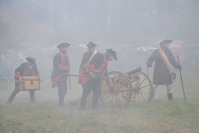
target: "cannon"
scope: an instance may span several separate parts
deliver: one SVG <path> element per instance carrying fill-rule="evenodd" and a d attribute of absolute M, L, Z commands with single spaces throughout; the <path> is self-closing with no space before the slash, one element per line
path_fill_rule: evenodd
<path fill-rule="evenodd" d="M 101 87 L 101 100 L 104 105 L 113 106 L 126 106 L 130 103 L 135 102 L 144 102 L 149 103 L 153 97 L 153 86 L 151 81 L 147 74 L 143 73 L 140 67 L 137 68 L 133 70 L 125 73 L 123 73 L 116 71 L 109 72 L 107 78 L 103 80 Z"/>

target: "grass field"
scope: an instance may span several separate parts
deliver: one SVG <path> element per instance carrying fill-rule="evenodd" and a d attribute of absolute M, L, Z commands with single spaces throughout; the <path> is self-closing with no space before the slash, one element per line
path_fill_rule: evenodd
<path fill-rule="evenodd" d="M 80 98 L 81 94 L 81 87 L 76 83 L 76 79 L 72 79 L 72 90 L 69 89 L 65 100 L 66 103 L 64 107 L 59 107 L 57 104 L 58 101 L 57 90 L 50 87 L 50 82 L 46 81 L 42 82 L 41 90 L 36 92 L 36 103 L 31 105 L 29 102 L 29 96 L 28 92 L 21 92 L 16 96 L 12 105 L 7 105 L 6 102 L 14 87 L 14 83 L 10 82 L 0 83 L 0 133 L 199 133 L 199 82 L 198 83 L 199 72 L 187 71 L 182 73 L 186 94 L 187 102 L 184 102 L 179 75 L 173 84 L 174 90 L 173 88 L 174 102 L 168 102 L 167 100 L 165 87 L 158 88 L 155 96 L 151 103 L 148 104 L 144 103 L 131 103 L 128 107 L 122 108 L 113 108 L 100 105 L 98 110 L 91 110 L 89 104 L 87 107 L 88 109 L 84 111 L 78 111 L 78 105 L 70 104 L 70 103 Z"/>

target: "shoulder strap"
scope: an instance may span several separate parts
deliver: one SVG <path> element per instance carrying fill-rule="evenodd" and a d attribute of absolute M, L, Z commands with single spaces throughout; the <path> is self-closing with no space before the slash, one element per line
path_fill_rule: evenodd
<path fill-rule="evenodd" d="M 91 60 L 92 60 L 94 56 L 97 52 L 96 50 L 95 50 L 91 57 L 90 57 L 88 61 L 85 65 L 89 64 Z"/>
<path fill-rule="evenodd" d="M 166 66 L 167 69 L 171 76 L 171 69 L 170 71 L 169 61 L 167 57 L 164 52 L 163 52 L 161 48 L 159 48 L 157 49 L 163 61 Z"/>

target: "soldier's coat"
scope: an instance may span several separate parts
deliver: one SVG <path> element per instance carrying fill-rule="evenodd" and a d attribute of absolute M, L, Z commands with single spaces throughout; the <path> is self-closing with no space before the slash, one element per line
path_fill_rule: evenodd
<path fill-rule="evenodd" d="M 171 78 L 170 74 L 166 67 L 166 66 L 163 61 L 158 51 L 159 50 L 155 50 L 149 58 L 148 61 L 152 63 L 155 61 L 154 67 L 153 80 L 153 84 L 156 85 L 169 85 L 173 83 L 172 79 Z M 172 50 L 166 49 L 162 49 L 165 54 L 167 57 L 169 61 L 172 66 L 177 67 L 177 63 L 171 51 Z"/>

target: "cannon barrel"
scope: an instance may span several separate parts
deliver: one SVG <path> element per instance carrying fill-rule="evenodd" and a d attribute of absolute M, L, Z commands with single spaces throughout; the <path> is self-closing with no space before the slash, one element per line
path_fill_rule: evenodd
<path fill-rule="evenodd" d="M 128 76 L 129 76 L 135 73 L 140 72 L 141 72 L 141 67 L 139 67 L 131 71 L 127 72 Z"/>

